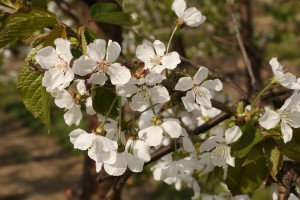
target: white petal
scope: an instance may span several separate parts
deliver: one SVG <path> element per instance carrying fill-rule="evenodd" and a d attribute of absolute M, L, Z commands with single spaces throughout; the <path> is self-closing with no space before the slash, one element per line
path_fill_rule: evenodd
<path fill-rule="evenodd" d="M 138 46 L 136 50 L 136 54 L 137 58 L 144 62 L 150 62 L 150 58 L 151 58 L 155 55 L 154 50 L 148 43 L 144 43 L 144 44 Z"/>
<path fill-rule="evenodd" d="M 174 0 L 173 4 L 172 5 L 172 9 L 176 14 L 180 19 L 182 17 L 186 8 L 186 4 L 185 0 Z"/>
<path fill-rule="evenodd" d="M 97 139 L 97 141 L 101 147 L 102 150 L 107 152 L 112 151 L 116 151 L 118 147 L 118 146 L 117 142 L 102 136 L 99 136 L 95 139 Z"/>
<path fill-rule="evenodd" d="M 89 148 L 92 144 L 95 137 L 93 134 L 85 133 L 83 133 L 79 135 L 74 144 L 74 148 L 82 150 L 85 150 Z"/>
<path fill-rule="evenodd" d="M 128 165 L 129 169 L 134 172 L 141 172 L 143 170 L 144 162 L 144 161 L 140 159 L 135 157 L 131 154 L 129 153 L 125 153 L 125 155 Z"/>
<path fill-rule="evenodd" d="M 146 143 L 150 146 L 156 146 L 160 145 L 163 138 L 163 129 L 161 127 L 157 126 L 152 126 L 138 132 L 139 138 L 144 139 Z"/>
<path fill-rule="evenodd" d="M 166 51 L 165 46 L 161 41 L 157 40 L 156 39 L 153 43 L 153 46 L 157 55 L 159 56 L 163 56 L 165 51 Z"/>
<path fill-rule="evenodd" d="M 129 104 L 132 110 L 141 112 L 148 108 L 149 104 L 150 106 L 149 99 L 146 99 L 142 93 L 140 92 L 139 92 L 135 94 L 132 98 L 130 103 Z"/>
<path fill-rule="evenodd" d="M 103 164 L 102 162 L 96 162 L 96 171 L 97 173 L 101 171 Z"/>
<path fill-rule="evenodd" d="M 133 155 L 141 159 L 146 162 L 150 161 L 151 159 L 150 153 L 150 149 L 149 145 L 145 144 L 147 143 L 141 140 L 137 140 L 134 142 L 133 149 Z"/>
<path fill-rule="evenodd" d="M 90 43 L 87 47 L 87 54 L 95 61 L 99 62 L 103 60 L 105 60 L 104 59 L 106 52 L 106 44 L 105 40 L 99 39 L 95 39 L 93 43 Z"/>
<path fill-rule="evenodd" d="M 211 102 L 212 95 L 210 91 L 206 88 L 201 86 L 197 86 L 192 89 L 192 93 L 195 98 L 196 102 L 200 105 L 204 106 L 208 108 L 212 107 Z"/>
<path fill-rule="evenodd" d="M 36 53 L 35 59 L 40 66 L 44 69 L 49 69 L 53 67 L 58 65 L 59 63 L 59 59 L 56 53 L 54 48 L 49 46 L 44 48 L 43 48 Z"/>
<path fill-rule="evenodd" d="M 292 138 L 293 132 L 292 128 L 287 124 L 282 121 L 281 124 L 281 129 L 283 137 L 284 143 L 285 143 L 289 142 Z"/>
<path fill-rule="evenodd" d="M 219 144 L 216 141 L 219 139 L 215 136 L 213 136 L 209 138 L 202 143 L 200 147 L 200 152 L 207 151 L 209 151 L 216 147 Z"/>
<path fill-rule="evenodd" d="M 198 26 L 205 21 L 206 17 L 202 15 L 200 11 L 199 11 L 194 7 L 190 8 L 189 8 L 185 11 L 183 16 L 182 17 L 182 18 L 186 23 L 188 26 L 196 27 Z"/>
<path fill-rule="evenodd" d="M 87 134 L 87 132 L 81 129 L 76 129 L 72 131 L 72 133 L 71 131 L 69 135 L 71 143 L 74 144 L 78 137 L 82 134 Z"/>
<path fill-rule="evenodd" d="M 164 121 L 161 125 L 165 132 L 172 138 L 177 138 L 181 135 L 182 129 L 182 128 L 178 122 L 176 121 L 171 120 L 169 121 Z"/>
<path fill-rule="evenodd" d="M 56 105 L 60 108 L 68 108 L 68 109 L 75 105 L 74 99 L 73 98 L 69 93 L 68 91 L 64 90 L 62 91 L 57 93 L 57 94 L 54 101 Z"/>
<path fill-rule="evenodd" d="M 179 54 L 176 52 L 170 52 L 172 53 L 168 53 L 162 56 L 161 61 L 163 66 L 168 69 L 172 69 L 171 70 L 176 68 L 179 63 L 181 62 Z"/>
<path fill-rule="evenodd" d="M 110 40 L 109 39 L 107 50 L 107 56 L 106 60 L 110 63 L 112 63 L 117 60 L 117 59 L 119 56 L 121 51 L 121 47 L 120 46 L 117 42 L 113 42 Z"/>
<path fill-rule="evenodd" d="M 240 137 L 241 137 L 242 133 L 241 129 L 237 126 L 234 126 L 226 130 L 225 135 L 225 140 L 226 144 L 230 144 L 237 141 Z"/>
<path fill-rule="evenodd" d="M 74 61 L 72 69 L 74 73 L 80 75 L 80 76 L 84 76 L 93 72 L 93 71 L 96 67 L 97 64 L 96 61 L 93 60 L 86 56 L 81 56 L 80 58 Z"/>
<path fill-rule="evenodd" d="M 192 91 L 188 91 L 186 95 L 186 96 L 181 98 L 184 105 L 187 111 L 190 112 L 195 109 L 196 109 L 200 107 L 195 103 L 195 99 L 193 95 Z"/>
<path fill-rule="evenodd" d="M 192 88 L 193 86 L 193 82 L 192 78 L 188 77 L 184 77 L 180 78 L 178 82 L 175 86 L 175 90 L 184 91 L 186 91 Z"/>
<path fill-rule="evenodd" d="M 94 109 L 93 110 L 92 99 L 93 98 L 89 97 L 86 99 L 86 105 L 85 103 L 86 107 L 86 111 L 88 115 L 95 115 L 96 113 Z"/>
<path fill-rule="evenodd" d="M 145 77 L 145 83 L 149 86 L 153 86 L 157 84 L 162 82 L 165 78 L 166 80 L 166 77 L 160 74 L 152 73 L 148 74 Z"/>
<path fill-rule="evenodd" d="M 69 64 L 70 62 L 73 57 L 70 50 L 70 45 L 71 45 L 70 41 L 66 40 L 67 39 L 58 38 L 56 39 L 55 39 L 54 43 L 56 47 L 56 52 L 58 56 L 59 54 L 59 57 L 65 61 L 67 61 Z"/>
<path fill-rule="evenodd" d="M 207 80 L 202 83 L 201 86 L 211 90 L 215 90 L 218 91 L 222 90 L 223 86 L 222 82 L 218 79 L 214 79 L 216 80 Z"/>
<path fill-rule="evenodd" d="M 105 171 L 110 175 L 115 176 L 119 176 L 123 174 L 126 170 L 127 166 L 127 161 L 126 161 L 124 153 L 118 153 L 117 156 L 116 162 L 113 164 L 106 164 L 105 162 L 104 167 Z"/>
<path fill-rule="evenodd" d="M 82 115 L 81 110 L 79 105 L 75 105 L 69 109 L 64 115 L 64 119 L 66 124 L 70 126 L 70 125 L 75 124 L 77 125 L 75 126 L 78 126 L 82 118 Z"/>
<path fill-rule="evenodd" d="M 195 148 L 191 140 L 187 137 L 183 137 L 182 141 L 183 139 L 183 147 L 186 152 L 194 152 L 195 150 Z"/>
<path fill-rule="evenodd" d="M 160 103 L 164 103 L 169 101 L 170 99 L 170 97 L 168 91 L 165 87 L 161 86 L 156 86 L 150 89 L 149 90 L 149 91 L 153 104 Z"/>
<path fill-rule="evenodd" d="M 85 95 L 83 94 L 87 93 L 86 87 L 85 84 L 85 80 L 78 80 L 76 87 L 78 92 L 79 92 L 80 95 Z"/>
<path fill-rule="evenodd" d="M 113 63 L 115 64 L 110 65 L 108 71 L 108 73 L 110 77 L 111 81 L 113 85 L 122 85 L 128 82 L 131 78 L 131 74 L 129 69 L 125 67 L 118 63 Z"/>
<path fill-rule="evenodd" d="M 104 163 L 109 164 L 113 164 L 115 163 L 117 158 L 117 153 L 118 155 L 117 151 L 110 151 L 108 152 L 102 151 L 98 154 L 100 155 L 97 155 L 97 161 L 98 159 L 100 160 Z"/>
<path fill-rule="evenodd" d="M 280 117 L 278 113 L 272 110 L 267 110 L 264 114 L 259 120 L 259 124 L 264 128 L 268 130 L 273 128 L 279 123 L 280 119 Z"/>
<path fill-rule="evenodd" d="M 117 95 L 121 96 L 130 97 L 134 94 L 138 92 L 139 90 L 139 89 L 136 85 L 132 84 L 127 84 L 123 85 L 116 85 L 116 91 Z"/>
<path fill-rule="evenodd" d="M 105 74 L 99 73 L 95 73 L 86 81 L 89 83 L 95 84 L 104 85 L 107 79 L 107 76 Z"/>
<path fill-rule="evenodd" d="M 205 80 L 208 76 L 208 69 L 205 67 L 201 66 L 195 75 L 194 75 L 193 79 L 195 84 L 198 85 Z"/>

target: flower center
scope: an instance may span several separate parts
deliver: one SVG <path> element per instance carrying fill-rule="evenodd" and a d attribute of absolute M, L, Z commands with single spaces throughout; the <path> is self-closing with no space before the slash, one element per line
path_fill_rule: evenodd
<path fill-rule="evenodd" d="M 60 74 L 61 72 L 64 73 L 68 70 L 69 66 L 68 68 L 68 62 L 60 58 L 59 64 L 58 65 L 54 67 Z"/>
<path fill-rule="evenodd" d="M 154 55 L 152 58 L 150 58 L 151 63 L 155 65 L 161 65 L 162 64 L 161 61 L 161 56 Z"/>
<path fill-rule="evenodd" d="M 103 60 L 99 62 L 97 62 L 97 66 L 95 70 L 95 72 L 100 72 L 98 73 L 106 74 L 108 72 L 109 66 L 109 62 L 105 61 L 107 60 Z"/>
<path fill-rule="evenodd" d="M 220 143 L 220 144 L 216 146 L 216 147 L 213 151 L 213 153 L 218 155 L 222 157 L 223 158 L 227 158 L 230 154 L 229 150 L 230 151 L 228 146 L 224 143 Z"/>

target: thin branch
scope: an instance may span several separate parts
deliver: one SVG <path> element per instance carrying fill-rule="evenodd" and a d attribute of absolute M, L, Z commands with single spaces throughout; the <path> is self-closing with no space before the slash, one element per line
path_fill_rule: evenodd
<path fill-rule="evenodd" d="M 255 78 L 251 64 L 251 62 L 246 51 L 241 35 L 239 30 L 237 20 L 234 13 L 233 2 L 232 0 L 227 0 L 227 1 L 230 6 L 232 19 L 234 27 L 236 33 L 236 37 L 238 41 L 239 46 L 241 50 L 245 64 L 247 68 L 249 75 L 251 79 L 251 83 L 254 88 L 256 87 L 256 78 Z"/>

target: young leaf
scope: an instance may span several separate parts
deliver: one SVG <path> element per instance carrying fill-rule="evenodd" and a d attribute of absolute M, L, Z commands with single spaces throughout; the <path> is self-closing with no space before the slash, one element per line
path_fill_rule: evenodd
<path fill-rule="evenodd" d="M 116 94 L 111 90 L 107 88 L 103 87 L 98 87 L 92 91 L 93 105 L 93 107 L 96 112 L 105 116 L 109 110 L 112 105 L 113 102 L 116 97 Z M 116 101 L 113 106 L 108 116 L 113 119 L 117 118 L 118 114 L 118 101 Z"/>
<path fill-rule="evenodd" d="M 59 25 L 59 26 L 54 27 L 51 32 L 50 32 L 46 38 L 43 46 L 45 47 L 48 46 L 54 46 L 52 47 L 56 46 L 54 44 L 54 40 L 58 38 L 61 38 L 66 39 L 67 37 L 66 33 L 66 29 L 63 25 Z"/>
<path fill-rule="evenodd" d="M 243 162 L 244 164 L 244 159 L 236 159 L 236 163 L 234 167 L 229 166 L 226 181 L 226 183 L 229 189 L 233 195 L 237 195 L 248 194 L 253 192 L 258 188 L 260 187 L 267 174 L 265 158 L 263 157 L 260 158 L 254 162 L 245 166 L 242 166 Z"/>
<path fill-rule="evenodd" d="M 40 45 L 37 47 L 32 49 L 29 54 L 25 60 L 23 67 L 18 77 L 17 86 L 23 98 L 24 103 L 26 107 L 32 114 L 36 118 L 44 124 L 45 124 L 48 129 L 50 129 L 50 93 L 46 92 L 45 87 L 42 86 L 42 82 L 43 74 L 39 73 L 40 72 L 35 72 L 30 69 L 30 63 L 36 54 L 39 49 L 41 49 L 42 45 Z"/>
<path fill-rule="evenodd" d="M 273 179 L 277 181 L 277 177 L 276 179 L 277 174 L 281 168 L 282 167 L 283 157 L 282 159 L 282 154 L 275 141 L 271 139 L 270 139 L 263 141 L 263 145 L 267 163 L 268 169 L 270 174 L 273 178 Z"/>
<path fill-rule="evenodd" d="M 8 16 L 2 24 L 0 28 L 0 48 L 10 43 L 29 35 L 36 31 L 41 30 L 41 29 L 54 24 L 56 23 L 56 16 L 52 13 L 48 11 L 40 9 L 34 8 L 29 11 L 25 11 L 17 12 Z"/>
<path fill-rule="evenodd" d="M 261 133 L 261 130 L 256 128 L 253 124 L 254 123 L 250 121 L 248 122 L 247 122 L 243 130 L 243 134 L 239 140 L 233 144 L 231 149 L 234 157 L 241 158 L 245 156 L 249 153 L 253 146 L 263 140 L 263 137 Z"/>
<path fill-rule="evenodd" d="M 245 158 L 244 162 L 243 162 L 242 166 L 245 166 L 254 162 L 263 157 L 264 157 L 264 154 L 261 143 L 260 143 L 256 145 L 255 145 L 247 155 Z"/>
<path fill-rule="evenodd" d="M 99 3 L 94 5 L 93 5 L 90 10 L 90 15 L 93 20 L 97 22 L 103 22 L 117 25 L 130 26 L 134 25 L 138 25 L 139 23 L 138 21 L 133 19 L 131 15 L 122 11 L 120 7 L 116 4 L 110 3 Z"/>

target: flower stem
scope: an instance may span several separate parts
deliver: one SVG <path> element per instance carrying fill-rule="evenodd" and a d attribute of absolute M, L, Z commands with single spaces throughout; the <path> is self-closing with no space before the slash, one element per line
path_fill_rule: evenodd
<path fill-rule="evenodd" d="M 111 112 L 112 109 L 116 102 L 118 98 L 118 96 L 116 96 L 113 101 L 112 104 L 111 104 L 109 109 L 104 118 L 104 119 L 101 124 L 100 127 L 103 127 L 108 117 Z"/>
<path fill-rule="evenodd" d="M 157 115 L 155 111 L 153 103 L 150 97 L 149 99 L 152 111 L 154 115 Z"/>
<path fill-rule="evenodd" d="M 118 122 L 119 120 L 118 125 L 119 123 L 118 130 L 118 143 L 121 143 L 121 138 L 122 124 L 122 102 L 120 98 L 119 101 L 119 111 Z"/>
<path fill-rule="evenodd" d="M 176 25 L 169 39 L 166 50 L 166 53 L 168 53 L 171 42 L 175 34 L 175 33 L 177 30 L 179 26 L 180 25 Z"/>
<path fill-rule="evenodd" d="M 255 106 L 258 100 L 262 95 L 263 94 L 269 89 L 273 86 L 276 85 L 276 81 L 273 81 L 273 78 L 270 83 L 256 96 L 251 105 L 251 110 L 254 110 L 252 109 L 254 105 Z"/>
<path fill-rule="evenodd" d="M 175 34 L 175 33 L 177 30 L 179 26 L 180 25 L 176 25 L 170 37 L 167 45 L 166 52 L 167 54 L 169 52 L 169 48 L 172 40 Z M 167 78 L 168 76 L 168 69 L 165 69 L 166 75 Z"/>

